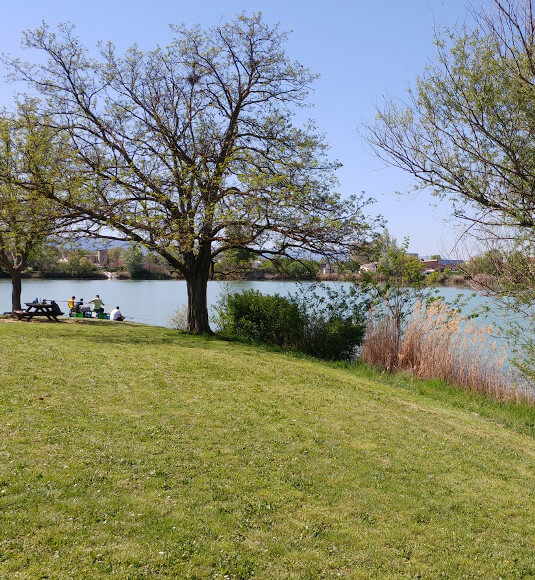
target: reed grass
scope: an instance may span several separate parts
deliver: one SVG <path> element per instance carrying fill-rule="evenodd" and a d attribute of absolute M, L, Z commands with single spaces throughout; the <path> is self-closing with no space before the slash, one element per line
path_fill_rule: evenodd
<path fill-rule="evenodd" d="M 364 341 L 361 347 L 360 358 L 365 362 L 388 372 L 395 372 L 398 366 L 399 346 L 399 332 L 392 316 L 380 315 L 374 312 L 369 317 Z"/>
<path fill-rule="evenodd" d="M 423 379 L 444 379 L 464 389 L 486 395 L 500 400 L 535 401 L 533 392 L 508 365 L 508 344 L 499 345 L 491 337 L 496 333 L 492 326 L 481 327 L 442 301 L 436 301 L 429 305 L 417 302 L 402 331 L 398 330 L 392 320 L 376 313 L 372 314 L 361 354 L 362 361 L 390 372 L 406 372 Z"/>

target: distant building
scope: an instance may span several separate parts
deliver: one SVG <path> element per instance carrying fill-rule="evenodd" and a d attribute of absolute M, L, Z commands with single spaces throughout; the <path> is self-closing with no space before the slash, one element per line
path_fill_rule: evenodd
<path fill-rule="evenodd" d="M 440 272 L 444 271 L 445 267 L 438 259 L 426 260 L 421 259 L 421 269 L 423 273 L 428 274 L 433 272 L 440 271 Z"/>
<path fill-rule="evenodd" d="M 360 265 L 360 270 L 366 272 L 376 272 L 378 267 L 378 262 L 374 262 L 370 263 Z"/>
<path fill-rule="evenodd" d="M 445 268 L 454 269 L 461 265 L 465 263 L 465 262 L 466 261 L 462 260 L 441 259 L 439 261 L 441 265 L 443 265 Z"/>
<path fill-rule="evenodd" d="M 320 273 L 323 275 L 329 275 L 334 273 L 334 269 L 330 263 L 326 262 L 321 262 L 320 265 Z"/>
<path fill-rule="evenodd" d="M 107 265 L 109 257 L 108 256 L 108 250 L 106 249 L 97 250 L 97 251 L 86 256 L 91 262 L 97 266 L 102 267 Z"/>

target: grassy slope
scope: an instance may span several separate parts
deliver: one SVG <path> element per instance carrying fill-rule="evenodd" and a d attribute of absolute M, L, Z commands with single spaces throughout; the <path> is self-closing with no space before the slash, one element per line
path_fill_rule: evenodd
<path fill-rule="evenodd" d="M 535 440 L 527 431 L 533 426 L 534 412 L 496 406 L 498 420 L 493 420 L 490 405 L 470 396 L 465 410 L 458 396 L 452 405 L 438 386 L 401 380 L 389 382 L 370 372 L 352 370 L 253 347 L 181 335 L 169 330 L 129 325 L 0 323 L 0 578 L 256 577 L 261 578 L 376 577 L 535 577 Z"/>

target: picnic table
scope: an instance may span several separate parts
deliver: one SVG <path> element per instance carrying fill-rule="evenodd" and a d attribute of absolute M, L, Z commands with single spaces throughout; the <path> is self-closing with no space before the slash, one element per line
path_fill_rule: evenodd
<path fill-rule="evenodd" d="M 13 315 L 20 320 L 30 321 L 34 317 L 47 317 L 48 320 L 52 322 L 59 322 L 57 316 L 63 314 L 55 301 L 49 302 L 39 302 L 25 303 L 27 309 L 13 312 Z"/>

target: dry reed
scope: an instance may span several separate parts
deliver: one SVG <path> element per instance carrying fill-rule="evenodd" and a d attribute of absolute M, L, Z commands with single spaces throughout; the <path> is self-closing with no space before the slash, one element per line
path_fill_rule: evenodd
<path fill-rule="evenodd" d="M 462 285 L 466 284 L 468 279 L 465 276 L 461 275 L 455 275 L 451 277 L 450 282 L 451 284 L 456 285 Z"/>
<path fill-rule="evenodd" d="M 528 386 L 522 386 L 520 379 L 507 365 L 507 344 L 500 348 L 490 337 L 494 330 L 490 327 L 480 327 L 441 301 L 437 301 L 429 305 L 417 303 L 399 338 L 395 325 L 388 317 L 372 314 L 364 343 L 361 350 L 361 356 L 364 361 L 387 371 L 406 371 L 422 379 L 441 378 L 462 388 L 502 400 L 514 400 L 535 401 L 533 393 Z"/>
<path fill-rule="evenodd" d="M 360 355 L 362 360 L 373 366 L 378 367 L 388 372 L 394 372 L 397 368 L 399 349 L 399 334 L 394 321 L 390 316 L 378 316 L 375 312 L 369 316 L 366 332 L 365 339 L 361 347 Z"/>

